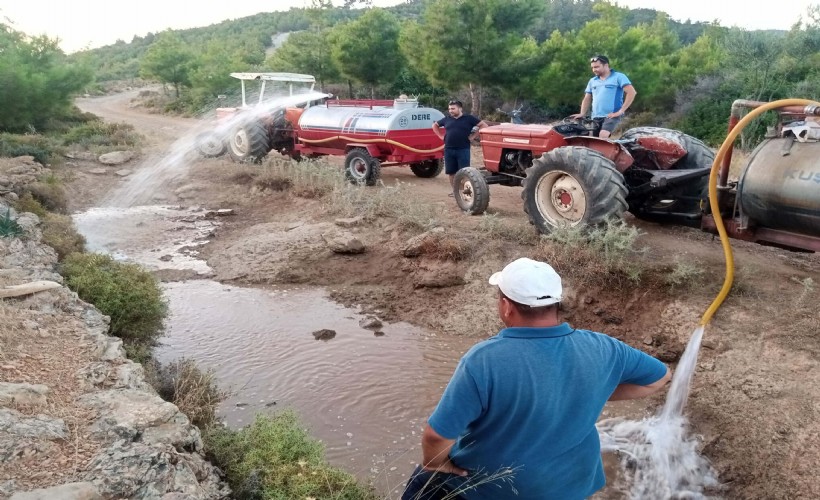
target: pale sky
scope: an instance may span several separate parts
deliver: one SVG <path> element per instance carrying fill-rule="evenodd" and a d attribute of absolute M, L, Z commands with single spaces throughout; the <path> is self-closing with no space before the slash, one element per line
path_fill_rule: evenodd
<path fill-rule="evenodd" d="M 70 1 L 48 0 L 0 0 L 0 19 L 11 23 L 15 29 L 32 36 L 44 34 L 52 38 L 59 38 L 61 48 L 68 53 L 87 48 L 93 48 L 114 43 L 119 39 L 130 42 L 135 35 L 142 36 L 150 32 L 156 33 L 168 29 L 183 29 L 214 24 L 224 20 L 244 17 L 262 12 L 309 6 L 311 0 L 189 0 L 74 0 Z M 736 26 L 747 29 L 789 29 L 805 13 L 809 5 L 818 4 L 820 0 L 775 0 L 752 6 L 752 0 L 619 0 L 618 5 L 633 8 L 652 8 L 667 12 L 674 20 L 719 21 L 722 26 Z M 374 0 L 373 4 L 379 6 L 397 5 L 403 0 Z"/>

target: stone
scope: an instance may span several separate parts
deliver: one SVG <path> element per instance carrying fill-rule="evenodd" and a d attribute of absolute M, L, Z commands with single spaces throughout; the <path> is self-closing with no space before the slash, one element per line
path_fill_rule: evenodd
<path fill-rule="evenodd" d="M 654 344 L 654 338 L 650 335 L 646 335 L 648 336 L 643 337 L 642 342 L 646 345 L 650 346 Z"/>
<path fill-rule="evenodd" d="M 366 249 L 363 243 L 358 238 L 351 234 L 346 232 L 341 232 L 337 233 L 324 233 L 321 235 L 332 252 L 342 254 L 357 254 L 364 253 Z"/>
<path fill-rule="evenodd" d="M 115 176 L 116 175 L 120 177 L 126 177 L 132 174 L 132 171 L 128 169 L 120 169 L 115 172 Z"/>
<path fill-rule="evenodd" d="M 37 406 L 43 406 L 47 401 L 47 396 L 50 390 L 47 386 L 40 384 L 16 383 L 0 382 L 0 406 L 11 407 L 16 405 Z"/>
<path fill-rule="evenodd" d="M 113 151 L 99 156 L 97 160 L 101 163 L 107 165 L 119 165 L 127 162 L 134 158 L 135 154 L 133 151 Z"/>
<path fill-rule="evenodd" d="M 338 226 L 346 228 L 353 227 L 362 224 L 365 220 L 363 216 L 355 216 L 357 217 L 345 218 L 340 218 L 335 220 L 334 223 Z"/>
<path fill-rule="evenodd" d="M 17 224 L 25 231 L 30 232 L 37 227 L 40 223 L 40 219 L 36 214 L 28 212 L 23 213 L 19 214 L 16 220 Z"/>
<path fill-rule="evenodd" d="M 129 439 L 133 440 L 148 428 L 173 423 L 184 427 L 190 425 L 188 418 L 178 410 L 176 406 L 161 399 L 158 395 L 134 389 L 114 389 L 82 395 L 78 400 L 82 405 L 98 410 L 97 419 L 89 426 L 93 436 L 103 440 Z"/>
<path fill-rule="evenodd" d="M 39 414 L 33 417 L 27 416 L 20 413 L 15 410 L 7 409 L 0 409 L 0 432 L 24 438 L 30 438 L 48 440 L 68 439 L 68 430 L 63 420 L 45 415 Z"/>
<path fill-rule="evenodd" d="M 337 331 L 329 329 L 319 329 L 321 330 L 313 331 L 313 335 L 316 340 L 320 340 L 327 341 L 335 337 Z"/>
<path fill-rule="evenodd" d="M 438 240 L 437 232 L 429 231 L 415 236 L 406 241 L 402 250 L 402 254 L 406 257 L 411 258 L 420 256 L 423 252 L 425 247 Z"/>
<path fill-rule="evenodd" d="M 206 211 L 203 217 L 207 218 L 211 218 L 236 215 L 234 209 L 219 209 L 217 210 L 210 210 Z"/>
<path fill-rule="evenodd" d="M 96 175 L 103 175 L 108 173 L 108 169 L 104 168 L 92 168 L 87 171 L 88 173 Z"/>
<path fill-rule="evenodd" d="M 86 482 L 74 482 L 52 487 L 16 493 L 12 495 L 10 500 L 102 500 L 103 498 L 98 490 L 92 483 Z"/>
<path fill-rule="evenodd" d="M 383 323 L 377 318 L 373 316 L 369 316 L 365 318 L 362 318 L 359 322 L 359 326 L 365 329 L 378 329 L 382 327 Z"/>

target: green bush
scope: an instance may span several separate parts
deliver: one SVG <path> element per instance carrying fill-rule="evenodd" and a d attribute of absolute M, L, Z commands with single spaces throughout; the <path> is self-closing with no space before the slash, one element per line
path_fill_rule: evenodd
<path fill-rule="evenodd" d="M 75 253 L 66 257 L 61 266 L 61 274 L 65 277 L 66 285 L 77 293 L 80 298 L 94 305 L 104 314 L 111 316 L 110 334 L 122 338 L 125 344 L 150 345 L 161 334 L 163 320 L 167 312 L 167 305 L 163 299 L 161 287 L 153 276 L 138 265 L 116 261 L 109 256 L 100 254 L 83 254 Z"/>
<path fill-rule="evenodd" d="M 65 133 L 62 139 L 64 145 L 77 145 L 87 149 L 93 146 L 122 146 L 133 147 L 138 145 L 140 141 L 140 136 L 134 129 L 132 125 L 123 123 L 107 123 L 99 120 L 84 123 L 73 127 Z"/>
<path fill-rule="evenodd" d="M 325 462 L 323 446 L 320 442 L 310 437 L 293 411 L 287 410 L 271 417 L 258 416 L 253 424 L 238 431 L 215 427 L 204 433 L 205 447 L 211 461 L 223 470 L 237 498 L 250 499 L 278 499 L 287 500 L 308 498 L 350 500 L 374 500 L 378 498 L 370 488 L 358 484 L 352 475 L 330 466 Z"/>
<path fill-rule="evenodd" d="M 48 164 L 53 156 L 58 153 L 58 145 L 50 138 L 36 134 L 26 135 L 18 135 L 5 133 L 0 135 L 0 156 L 12 158 L 22 156 L 32 156 L 38 162 L 43 165 Z"/>

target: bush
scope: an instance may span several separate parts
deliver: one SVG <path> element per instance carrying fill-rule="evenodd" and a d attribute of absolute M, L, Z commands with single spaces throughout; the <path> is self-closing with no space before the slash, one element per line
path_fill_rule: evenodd
<path fill-rule="evenodd" d="M 374 500 L 378 497 L 371 489 L 358 484 L 352 475 L 330 466 L 325 462 L 323 444 L 309 436 L 294 412 L 287 410 L 272 417 L 258 416 L 252 425 L 237 431 L 221 428 L 212 428 L 204 434 L 206 451 L 211 461 L 223 470 L 237 498 L 250 499 L 302 499 L 306 498 L 352 500 Z"/>
<path fill-rule="evenodd" d="M 48 164 L 51 158 L 58 153 L 59 146 L 53 140 L 41 135 L 36 134 L 26 135 L 17 135 L 4 133 L 0 135 L 0 156 L 7 157 L 32 156 L 38 162 L 43 165 Z"/>
<path fill-rule="evenodd" d="M 12 238 L 21 236 L 24 232 L 22 228 L 11 216 L 10 208 L 8 208 L 5 214 L 0 216 L 0 237 L 5 237 Z"/>
<path fill-rule="evenodd" d="M 58 257 L 61 261 L 71 254 L 84 252 L 86 240 L 76 229 L 70 216 L 53 213 L 48 213 L 41 219 L 42 241 L 54 249 L 57 253 Z"/>
<path fill-rule="evenodd" d="M 162 365 L 155 361 L 146 364 L 146 377 L 157 392 L 163 399 L 176 405 L 182 412 L 188 416 L 192 423 L 202 429 L 210 427 L 216 423 L 216 410 L 227 394 L 218 388 L 213 370 L 202 371 L 193 360 L 183 358 L 170 363 Z"/>
<path fill-rule="evenodd" d="M 65 277 L 66 285 L 77 293 L 80 298 L 92 304 L 111 318 L 110 334 L 122 338 L 126 344 L 151 345 L 161 332 L 163 320 L 167 312 L 167 306 L 163 298 L 161 288 L 153 276 L 138 265 L 116 261 L 107 255 L 97 254 L 75 254 L 66 257 L 61 266 L 61 274 Z"/>
<path fill-rule="evenodd" d="M 138 145 L 140 141 L 140 136 L 134 129 L 132 125 L 123 123 L 107 123 L 99 120 L 85 123 L 75 126 L 65 133 L 62 139 L 64 145 L 77 145 L 89 150 L 93 146 L 101 146 L 134 147 Z"/>
<path fill-rule="evenodd" d="M 42 206 L 45 210 L 60 213 L 66 213 L 68 201 L 65 190 L 60 182 L 53 176 L 47 176 L 41 181 L 26 185 L 23 189 L 23 196 L 27 193 Z"/>

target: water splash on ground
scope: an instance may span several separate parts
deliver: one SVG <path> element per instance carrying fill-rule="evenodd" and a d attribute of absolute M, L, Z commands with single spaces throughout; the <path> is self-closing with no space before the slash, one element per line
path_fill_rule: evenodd
<path fill-rule="evenodd" d="M 689 392 L 705 327 L 700 326 L 694 332 L 674 374 L 665 405 L 658 415 L 638 421 L 619 419 L 607 419 L 598 423 L 602 451 L 619 453 L 629 487 L 629 499 L 683 499 L 718 498 L 714 495 L 719 485 L 716 474 L 707 460 L 699 454 L 700 442 L 698 438 L 689 434 L 689 427 L 683 412 Z"/>

